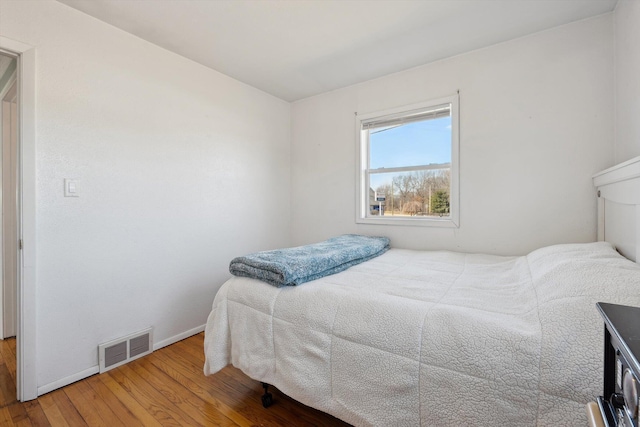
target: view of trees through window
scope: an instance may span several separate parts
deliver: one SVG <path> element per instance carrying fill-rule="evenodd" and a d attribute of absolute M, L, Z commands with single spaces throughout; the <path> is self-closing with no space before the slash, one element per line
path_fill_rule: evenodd
<path fill-rule="evenodd" d="M 435 170 L 427 170 L 415 171 L 397 174 L 385 183 L 370 190 L 370 206 L 372 215 L 396 216 L 429 216 L 448 217 L 450 212 L 450 200 L 449 196 L 450 182 L 450 169 L 439 169 Z M 376 200 L 376 195 L 384 195 L 385 200 L 381 202 Z"/>

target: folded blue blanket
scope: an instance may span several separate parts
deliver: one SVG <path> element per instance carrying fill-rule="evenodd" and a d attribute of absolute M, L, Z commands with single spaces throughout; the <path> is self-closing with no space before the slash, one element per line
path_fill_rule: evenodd
<path fill-rule="evenodd" d="M 385 237 L 373 237 L 358 235 L 342 235 L 319 243 L 296 247 L 255 253 L 233 259 L 230 264 L 229 270 L 233 275 L 253 278 L 264 281 L 277 287 L 297 285 L 345 270 L 350 267 L 378 256 L 390 249 L 390 240 Z"/>

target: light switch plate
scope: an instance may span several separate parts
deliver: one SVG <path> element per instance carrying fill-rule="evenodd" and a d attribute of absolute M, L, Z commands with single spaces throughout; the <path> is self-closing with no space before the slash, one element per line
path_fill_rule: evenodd
<path fill-rule="evenodd" d="M 67 197 L 79 197 L 79 191 L 78 180 L 76 179 L 64 179 L 64 196 Z"/>

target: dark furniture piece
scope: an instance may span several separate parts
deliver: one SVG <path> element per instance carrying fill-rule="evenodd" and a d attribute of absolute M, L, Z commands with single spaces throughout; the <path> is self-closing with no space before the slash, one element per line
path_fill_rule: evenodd
<path fill-rule="evenodd" d="M 640 365 L 637 360 L 640 355 L 640 308 L 606 303 L 597 303 L 597 307 L 604 320 L 605 327 L 604 336 L 604 379 L 603 396 L 597 397 L 597 404 L 601 416 L 601 420 L 590 416 L 590 423 L 594 426 L 600 425 L 612 427 L 638 427 L 638 413 L 640 384 L 637 382 L 640 377 Z"/>

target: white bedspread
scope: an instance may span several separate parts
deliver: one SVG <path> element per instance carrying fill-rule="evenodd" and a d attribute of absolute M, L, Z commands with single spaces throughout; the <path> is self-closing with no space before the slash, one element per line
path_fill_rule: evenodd
<path fill-rule="evenodd" d="M 295 287 L 279 288 L 251 279 L 233 277 L 218 291 L 207 326 L 205 342 L 206 374 L 214 373 L 231 363 L 252 378 L 269 383 L 302 403 L 320 409 L 354 425 L 399 426 L 477 425 L 482 426 L 586 426 L 585 403 L 602 393 L 603 322 L 594 305 L 600 301 L 640 306 L 640 267 L 618 255 L 608 243 L 551 246 L 533 252 L 525 257 L 503 257 L 445 252 L 425 252 L 393 249 L 381 256 L 343 272 Z"/>

